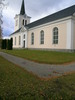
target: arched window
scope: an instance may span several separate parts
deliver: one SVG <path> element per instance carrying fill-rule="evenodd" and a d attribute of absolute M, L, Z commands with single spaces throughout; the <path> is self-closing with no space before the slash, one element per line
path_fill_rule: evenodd
<path fill-rule="evenodd" d="M 24 25 L 24 18 L 22 24 Z"/>
<path fill-rule="evenodd" d="M 43 29 L 40 33 L 40 44 L 44 44 L 44 32 Z"/>
<path fill-rule="evenodd" d="M 21 45 L 21 36 L 19 36 L 19 45 Z"/>
<path fill-rule="evenodd" d="M 53 30 L 53 44 L 58 44 L 58 28 L 56 26 Z"/>
<path fill-rule="evenodd" d="M 15 46 L 16 44 L 16 36 L 15 38 Z"/>
<path fill-rule="evenodd" d="M 25 39 L 25 35 L 24 33 L 23 39 Z"/>
<path fill-rule="evenodd" d="M 35 44 L 34 43 L 34 33 L 31 33 L 31 45 Z"/>
<path fill-rule="evenodd" d="M 25 20 L 25 25 L 27 25 L 27 20 Z"/>
<path fill-rule="evenodd" d="M 16 20 L 16 27 L 18 24 L 18 20 Z"/>

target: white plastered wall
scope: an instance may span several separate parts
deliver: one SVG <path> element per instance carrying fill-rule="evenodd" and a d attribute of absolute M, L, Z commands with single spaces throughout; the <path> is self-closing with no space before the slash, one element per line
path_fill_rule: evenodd
<path fill-rule="evenodd" d="M 23 32 L 19 32 L 14 34 L 9 37 L 12 38 L 13 38 L 13 48 L 23 48 L 23 44 L 24 46 L 23 42 L 25 41 L 25 48 L 27 48 L 27 31 Z M 21 36 L 21 44 L 19 46 L 19 36 Z M 15 36 L 16 38 L 16 46 L 15 43 Z M 24 33 L 25 35 L 25 40 L 24 37 Z"/>
<path fill-rule="evenodd" d="M 15 21 L 15 31 L 16 31 L 24 25 L 22 25 L 23 23 L 23 19 L 24 21 L 27 20 L 27 24 L 31 23 L 30 22 L 30 18 L 26 16 L 26 17 L 23 15 L 16 15 L 15 19 L 14 17 Z M 16 24 L 16 20 L 17 22 L 17 27 Z M 25 22 L 24 23 L 25 25 Z"/>
<path fill-rule="evenodd" d="M 66 49 L 66 45 L 67 35 L 67 20 L 64 21 L 55 23 L 48 25 L 38 26 L 40 27 L 30 29 L 28 32 L 28 48 L 37 48 L 40 49 L 38 48 L 47 49 L 45 48 L 50 49 Z M 59 29 L 59 37 L 58 44 L 53 44 L 53 28 L 56 27 Z M 40 43 L 40 31 L 43 30 L 44 32 L 44 43 L 42 46 Z M 34 34 L 34 45 L 31 45 L 31 35 L 32 31 Z"/>
<path fill-rule="evenodd" d="M 74 44 L 73 46 L 74 42 L 74 21 L 75 20 L 71 19 L 69 21 L 68 19 L 67 26 L 67 38 L 66 49 L 72 49 L 73 51 L 74 47 Z"/>

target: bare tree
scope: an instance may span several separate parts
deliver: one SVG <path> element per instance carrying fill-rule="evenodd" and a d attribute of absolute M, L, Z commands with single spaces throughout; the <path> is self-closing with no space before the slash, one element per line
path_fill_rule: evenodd
<path fill-rule="evenodd" d="M 2 14 L 3 9 L 5 5 L 4 2 L 6 0 L 0 0 L 0 40 L 2 37 L 2 22 L 3 24 L 2 17 L 3 17 Z"/>
<path fill-rule="evenodd" d="M 0 25 L 0 39 L 2 39 L 2 27 Z"/>

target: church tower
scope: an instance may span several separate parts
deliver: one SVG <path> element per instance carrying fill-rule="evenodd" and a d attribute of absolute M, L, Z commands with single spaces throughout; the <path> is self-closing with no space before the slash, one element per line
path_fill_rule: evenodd
<path fill-rule="evenodd" d="M 30 18 L 32 17 L 27 16 L 25 9 L 25 7 L 24 0 L 22 0 L 21 11 L 20 9 L 20 14 L 16 15 L 14 19 L 15 19 L 15 31 L 16 31 L 23 26 L 24 26 L 30 23 Z"/>

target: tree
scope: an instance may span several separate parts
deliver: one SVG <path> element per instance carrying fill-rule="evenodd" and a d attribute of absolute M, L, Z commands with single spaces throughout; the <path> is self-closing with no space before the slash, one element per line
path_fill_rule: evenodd
<path fill-rule="evenodd" d="M 0 25 L 0 39 L 2 39 L 2 27 Z"/>
<path fill-rule="evenodd" d="M 3 22 L 2 19 L 3 15 L 2 17 L 2 12 L 5 5 L 4 2 L 6 0 L 0 0 L 0 40 L 2 37 L 2 27 L 1 26 Z"/>
<path fill-rule="evenodd" d="M 14 49 L 13 48 L 12 46 L 13 46 L 12 42 L 13 44 L 13 39 L 11 37 L 10 41 L 9 38 L 7 44 L 7 49 L 10 50 Z"/>

